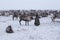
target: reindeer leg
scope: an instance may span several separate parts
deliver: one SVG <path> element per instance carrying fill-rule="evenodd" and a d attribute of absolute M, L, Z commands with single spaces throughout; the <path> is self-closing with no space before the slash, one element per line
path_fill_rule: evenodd
<path fill-rule="evenodd" d="M 20 26 L 21 24 L 21 20 L 19 20 Z"/>
<path fill-rule="evenodd" d="M 29 24 L 26 20 L 25 23 L 26 26 L 29 25 Z"/>
<path fill-rule="evenodd" d="M 52 20 L 54 23 L 55 19 L 55 18 L 53 18 Z"/>
<path fill-rule="evenodd" d="M 14 17 L 13 15 L 13 19 L 14 21 Z"/>
<path fill-rule="evenodd" d="M 25 25 L 26 27 L 27 23 L 25 20 Z"/>
<path fill-rule="evenodd" d="M 27 21 L 26 20 L 25 25 L 29 25 L 29 22 Z"/>
<path fill-rule="evenodd" d="M 29 23 L 28 21 L 28 25 L 29 27 Z"/>

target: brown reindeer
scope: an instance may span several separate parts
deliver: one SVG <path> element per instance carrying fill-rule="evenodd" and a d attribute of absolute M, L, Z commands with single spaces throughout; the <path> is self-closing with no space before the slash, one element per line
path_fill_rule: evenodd
<path fill-rule="evenodd" d="M 21 21 L 25 21 L 25 25 L 29 25 L 29 23 L 33 18 L 30 16 L 26 15 L 22 15 L 18 18 L 20 19 L 19 22 L 21 26 Z"/>

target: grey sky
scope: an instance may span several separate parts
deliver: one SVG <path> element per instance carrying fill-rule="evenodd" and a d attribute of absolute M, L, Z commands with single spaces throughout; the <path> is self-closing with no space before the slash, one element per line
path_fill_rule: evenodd
<path fill-rule="evenodd" d="M 60 10 L 60 0 L 0 0 L 0 10 L 4 10 L 7 9 L 5 10 L 14 9 L 28 9 L 26 10 L 33 9 L 37 9 L 35 10 L 42 9 L 42 10 L 49 9 L 53 9 Z"/>

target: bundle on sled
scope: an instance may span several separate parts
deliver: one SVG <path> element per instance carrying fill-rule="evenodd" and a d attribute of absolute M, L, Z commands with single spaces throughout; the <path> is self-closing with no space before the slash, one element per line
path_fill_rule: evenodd
<path fill-rule="evenodd" d="M 6 29 L 6 33 L 13 33 L 13 31 L 11 25 L 9 25 Z"/>

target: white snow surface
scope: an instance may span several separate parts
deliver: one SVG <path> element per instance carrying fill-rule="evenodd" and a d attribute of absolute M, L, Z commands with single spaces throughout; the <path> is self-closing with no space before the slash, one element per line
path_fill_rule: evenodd
<path fill-rule="evenodd" d="M 19 20 L 14 20 L 13 22 L 12 17 L 13 16 L 7 16 L 9 17 L 4 16 L 0 16 L 0 40 L 60 40 L 60 22 L 52 22 L 52 21 L 50 17 L 45 17 L 40 19 L 40 25 L 39 26 L 35 26 L 34 24 L 34 20 L 31 21 L 29 25 L 30 26 L 25 26 L 25 22 L 24 21 L 20 22 L 23 24 L 21 25 L 19 24 Z M 9 25 L 11 25 L 14 32 L 15 33 L 6 33 L 6 27 Z"/>

